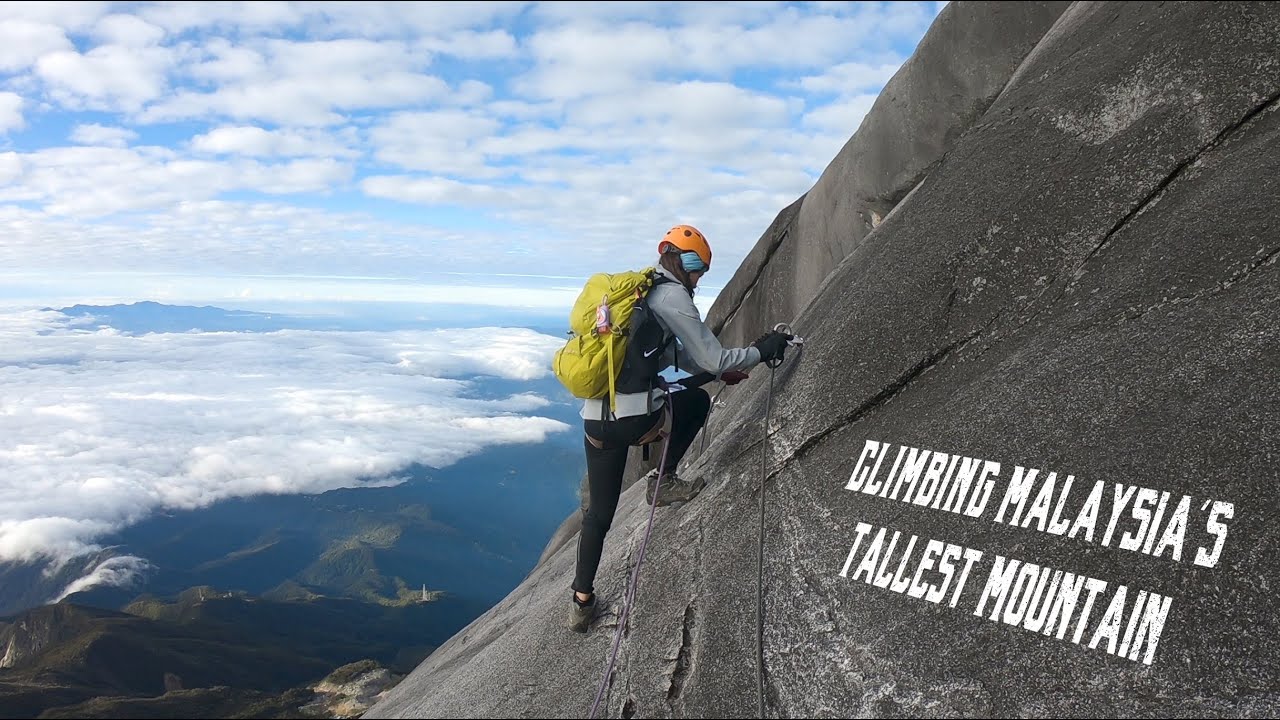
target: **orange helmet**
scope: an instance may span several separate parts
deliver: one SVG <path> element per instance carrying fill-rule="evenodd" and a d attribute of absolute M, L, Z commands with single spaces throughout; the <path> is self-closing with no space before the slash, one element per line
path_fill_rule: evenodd
<path fill-rule="evenodd" d="M 677 225 L 669 230 L 659 244 L 658 249 L 660 254 L 667 251 L 669 244 L 685 252 L 695 252 L 708 270 L 711 266 L 712 252 L 709 244 L 704 235 L 697 229 L 689 225 Z"/>

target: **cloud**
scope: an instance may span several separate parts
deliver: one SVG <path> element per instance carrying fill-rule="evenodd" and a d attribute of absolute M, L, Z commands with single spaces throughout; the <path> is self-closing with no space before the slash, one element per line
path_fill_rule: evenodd
<path fill-rule="evenodd" d="M 273 131 L 254 126 L 228 126 L 217 128 L 205 134 L 194 137 L 191 142 L 192 148 L 200 152 L 264 157 L 283 156 L 307 156 L 349 158 L 358 156 L 359 151 L 351 146 L 356 139 L 348 136 L 346 145 L 336 135 L 300 130 L 279 130 Z"/>
<path fill-rule="evenodd" d="M 229 83 L 247 80 L 267 72 L 266 65 L 267 61 L 262 52 L 255 48 L 234 45 L 228 40 L 221 38 L 212 38 L 205 45 L 201 56 L 187 65 L 187 73 L 195 80 L 212 83 Z"/>
<path fill-rule="evenodd" d="M 443 100 L 451 92 L 448 84 L 436 76 L 420 72 L 427 60 L 400 41 L 379 42 L 358 38 L 311 41 L 267 40 L 240 52 L 220 43 L 210 47 L 215 56 L 210 65 L 197 66 L 196 72 L 221 78 L 225 83 L 211 92 L 184 90 L 147 108 L 139 117 L 145 122 L 160 122 L 212 116 L 263 120 L 287 125 L 320 126 L 342 122 L 341 111 L 394 107 Z"/>
<path fill-rule="evenodd" d="M 0 92 L 0 133 L 23 128 L 26 124 L 22 112 L 25 101 L 22 96 L 9 92 Z"/>
<path fill-rule="evenodd" d="M 459 240 L 456 232 L 426 223 L 396 223 L 393 219 L 360 212 L 337 212 L 323 208 L 312 209 L 279 202 L 240 203 L 196 199 L 178 201 L 169 212 L 149 214 L 141 219 L 124 217 L 87 224 L 74 214 L 52 217 L 42 211 L 0 203 L 0 232 L 9 242 L 0 243 L 0 268 L 11 273 L 47 267 L 66 277 L 86 271 L 125 273 L 142 270 L 189 276 L 231 274 L 260 275 L 361 275 L 407 279 L 437 271 L 448 245 Z M 475 230 L 466 236 L 473 246 L 466 255 L 484 268 L 500 268 L 505 254 L 512 249 L 512 235 L 498 231 Z M 183 186 L 164 188 L 160 181 L 169 176 L 163 173 L 140 172 L 129 201 L 140 202 L 153 193 L 209 194 L 197 192 L 211 177 L 192 178 Z M 97 187 L 85 180 L 85 196 L 76 198 L 76 179 L 57 176 L 57 192 L 82 204 L 114 200 L 115 187 Z M 29 177 L 22 155 L 0 152 L 0 197 L 19 198 L 22 186 L 4 186 L 6 178 Z M 525 271 L 546 272 L 558 265 L 553 258 L 536 258 L 525 263 Z M 34 263 L 30 248 L 39 248 L 40 264 Z M 230 183 L 234 173 L 224 173 Z"/>
<path fill-rule="evenodd" d="M 417 3 L 318 3 L 307 6 L 308 25 L 321 35 L 357 34 L 364 37 L 385 38 L 432 38 L 442 52 L 456 53 L 460 58 L 494 57 L 502 54 L 510 47 L 503 31 L 476 31 L 494 24 L 515 21 L 530 3 L 523 2 Z"/>
<path fill-rule="evenodd" d="M 535 97 L 565 99 L 622 91 L 634 84 L 666 74 L 703 76 L 707 79 L 728 79 L 734 72 L 750 69 L 824 68 L 839 63 L 832 60 L 854 54 L 869 58 L 895 55 L 894 40 L 916 36 L 930 19 L 924 8 L 910 2 L 829 7 L 830 12 L 804 12 L 796 7 L 751 9 L 737 4 L 701 15 L 693 14 L 675 21 L 650 17 L 629 21 L 583 14 L 536 30 L 527 42 L 537 63 L 518 83 L 518 89 Z M 634 10 L 618 8 L 619 14 Z"/>
<path fill-rule="evenodd" d="M 241 29 L 248 32 L 268 32 L 293 26 L 304 21 L 306 12 L 302 4 L 262 2 L 214 3 L 196 3 L 179 2 L 142 6 L 137 11 L 140 18 L 166 29 L 169 33 L 178 34 L 195 30 L 220 30 Z"/>
<path fill-rule="evenodd" d="M 519 194 L 514 191 L 483 184 L 465 183 L 443 178 L 423 178 L 415 176 L 378 176 L 365 179 L 361 185 L 364 192 L 375 197 L 382 197 L 427 205 L 443 205 L 485 207 L 497 207 L 514 202 Z"/>
<path fill-rule="evenodd" d="M 495 119 L 460 110 L 449 109 L 430 113 L 397 113 L 371 132 L 370 138 L 377 148 L 376 155 L 379 160 L 404 168 L 444 174 L 460 174 L 475 177 L 496 175 L 497 171 L 489 168 L 486 162 L 487 156 L 480 147 L 487 139 L 498 134 L 502 125 Z"/>
<path fill-rule="evenodd" d="M 164 29 L 135 16 L 122 14 L 113 14 L 99 20 L 92 34 L 104 44 L 131 47 L 145 47 L 157 44 L 166 37 Z"/>
<path fill-rule="evenodd" d="M 437 377 L 459 376 L 474 373 L 525 380 L 530 380 L 546 376 L 549 371 L 551 354 L 563 343 L 562 339 L 525 332 L 514 332 L 495 327 L 481 327 L 464 330 L 441 332 L 428 349 L 404 348 L 397 353 L 397 369 L 407 373 Z M 528 397 L 536 403 L 531 409 L 541 404 L 539 399 Z M 540 343 L 533 348 L 529 347 L 530 342 Z"/>
<path fill-rule="evenodd" d="M 317 3 L 250 3 L 172 3 L 143 6 L 136 11 L 140 16 L 177 34 L 189 31 L 235 29 L 252 34 L 291 28 L 316 36 L 329 37 L 351 35 L 380 39 L 428 35 L 446 37 L 511 18 L 523 12 L 528 2 L 430 3 L 325 2 Z"/>
<path fill-rule="evenodd" d="M 214 332 L 125 334 L 90 319 L 73 319 L 54 311 L 0 312 L 0 472 L 0 560 L 64 559 L 98 549 L 94 540 L 162 508 L 196 508 L 222 499 L 265 493 L 310 493 L 380 481 L 414 462 L 443 467 L 490 445 L 539 441 L 569 426 L 536 413 L 550 401 L 529 392 L 495 398 L 477 397 L 477 375 L 524 381 L 548 376 L 551 355 L 563 340 L 523 329 L 495 327 L 433 331 L 359 332 L 285 330 L 267 333 Z"/>
<path fill-rule="evenodd" d="M 868 93 L 847 97 L 835 102 L 823 105 L 806 114 L 803 122 L 807 126 L 832 131 L 846 137 L 858 128 L 876 101 L 878 94 Z"/>
<path fill-rule="evenodd" d="M 12 183 L 21 176 L 24 171 L 22 156 L 14 152 L 0 153 L 0 192 L 3 192 L 4 186 Z M 4 208 L 0 205 L 0 217 L 4 218 L 0 223 L 7 221 L 11 223 L 20 222 L 19 218 L 26 217 L 34 217 L 34 214 L 16 207 Z M 18 242 L 16 237 L 9 251 L 16 258 L 26 257 L 24 243 Z M 13 189 L 14 195 L 19 195 L 20 189 Z M 0 244 L 0 253 L 4 252 L 5 246 Z M 18 267 L 16 263 L 10 267 Z"/>
<path fill-rule="evenodd" d="M 429 52 L 470 60 L 488 59 L 487 60 L 512 58 L 518 55 L 518 47 L 515 38 L 507 31 L 491 31 L 483 32 L 463 31 L 444 35 L 440 37 L 428 37 L 418 42 L 418 47 Z"/>
<path fill-rule="evenodd" d="M 29 67 L 39 58 L 48 53 L 72 50 L 73 46 L 62 28 L 50 23 L 11 18 L 0 21 L 0 72 L 13 72 L 23 70 Z"/>
<path fill-rule="evenodd" d="M 127 555 L 108 558 L 93 568 L 87 575 L 72 582 L 50 602 L 56 603 L 73 594 L 99 586 L 127 587 L 142 579 L 146 572 L 152 568 L 151 564 L 142 558 Z"/>
<path fill-rule="evenodd" d="M 109 10 L 106 3 L 96 2 L 65 3 L 60 2 L 4 2 L 3 7 L 5 22 L 25 22 L 56 26 L 69 31 L 84 31 L 88 29 Z"/>
<path fill-rule="evenodd" d="M 45 54 L 36 62 L 36 73 L 45 83 L 49 94 L 60 103 L 71 109 L 134 112 L 139 111 L 145 104 L 160 97 L 167 90 L 166 71 L 174 61 L 175 51 L 162 47 L 130 47 L 119 45 L 101 45 L 84 54 L 74 51 L 62 51 Z"/>
<path fill-rule="evenodd" d="M 99 550 L 99 546 L 92 544 L 89 539 L 108 533 L 116 527 L 113 522 L 87 517 L 53 516 L 41 513 L 34 507 L 29 512 L 36 513 L 29 517 L 20 515 L 16 508 L 30 505 L 22 496 L 39 495 L 40 487 L 23 488 L 17 485 L 16 479 L 9 478 L 0 487 L 0 492 L 15 505 L 0 517 L 0 559 L 28 563 L 44 559 L 52 560 L 54 567 L 58 567 L 74 557 Z M 21 446 L 7 452 L 15 455 L 25 449 Z M 123 517 L 113 521 L 125 525 Z"/>
<path fill-rule="evenodd" d="M 602 96 L 573 104 L 566 113 L 574 124 L 588 127 L 611 126 L 626 129 L 639 129 L 632 123 L 666 123 L 674 130 L 695 131 L 708 138 L 717 130 L 723 131 L 745 127 L 765 129 L 786 127 L 788 118 L 788 101 L 766 93 L 755 92 L 727 83 L 692 80 L 679 83 L 650 83 L 632 87 L 623 94 Z M 632 138 L 617 138 L 625 145 L 652 147 L 655 140 L 661 142 L 666 140 L 661 134 L 638 133 Z"/>
<path fill-rule="evenodd" d="M 78 146 L 56 148 L 20 155 L 22 172 L 8 188 L 0 187 L 0 200 L 41 202 L 47 215 L 93 217 L 135 210 L 162 209 L 174 210 L 182 202 L 205 200 L 226 192 L 245 190 L 279 194 L 326 191 L 349 180 L 355 172 L 349 163 L 333 158 L 302 158 L 273 163 L 247 159 L 211 160 L 187 158 L 170 149 L 152 146 L 127 148 L 99 146 Z M 134 248 L 145 253 L 145 243 Z"/>
<path fill-rule="evenodd" d="M 799 80 L 799 86 L 808 91 L 820 93 L 833 93 L 839 95 L 850 95 L 863 90 L 879 88 L 888 82 L 900 67 L 901 63 L 883 63 L 874 65 L 860 62 L 843 63 L 832 67 L 822 74 L 804 77 Z"/>
<path fill-rule="evenodd" d="M 86 145 L 96 145 L 119 148 L 126 147 L 130 141 L 138 138 L 138 133 L 130 129 L 119 127 L 109 127 L 98 124 L 76 125 L 71 134 L 70 139 L 74 142 Z"/>
<path fill-rule="evenodd" d="M 293 194 L 311 192 L 324 192 L 336 185 L 347 182 L 355 173 L 350 164 L 332 158 L 305 158 L 274 164 L 242 163 L 235 166 L 238 178 L 237 182 L 265 193 L 274 194 Z"/>
<path fill-rule="evenodd" d="M 77 270 L 89 263 L 102 271 L 347 274 L 406 277 L 431 272 L 438 257 L 491 270 L 582 275 L 608 263 L 626 267 L 652 261 L 653 234 L 677 222 L 693 222 L 713 237 L 724 282 L 781 209 L 808 191 L 859 124 L 885 81 L 900 67 L 942 6 L 924 3 L 386 3 L 189 3 L 121 5 L 71 4 L 62 13 L 34 3 L 7 6 L 0 38 L 0 65 L 13 73 L 5 89 L 23 100 L 21 108 L 0 115 L 14 154 L 0 155 L 0 257 L 17 268 Z"/>

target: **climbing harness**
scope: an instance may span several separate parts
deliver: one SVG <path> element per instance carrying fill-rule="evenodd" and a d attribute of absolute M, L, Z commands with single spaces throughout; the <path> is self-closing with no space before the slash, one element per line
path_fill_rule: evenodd
<path fill-rule="evenodd" d="M 759 718 L 765 718 L 763 667 L 764 663 L 763 646 L 764 614 L 763 592 L 764 574 L 763 565 L 764 555 L 765 505 L 765 487 L 767 476 L 768 431 L 776 368 L 782 364 L 782 358 L 775 358 L 765 363 L 770 369 L 770 382 L 766 402 L 761 448 L 761 475 L 759 517 L 757 599 L 757 668 L 758 714 Z M 789 346 L 799 347 L 803 345 L 804 339 L 795 336 L 788 324 L 778 323 L 773 330 L 793 337 L 788 342 Z"/>
<path fill-rule="evenodd" d="M 624 635 L 626 622 L 633 602 L 639 573 L 652 527 L 662 480 L 665 472 L 665 461 L 670 438 L 669 434 L 663 439 L 663 448 L 658 466 L 659 470 L 654 491 L 654 500 L 650 505 L 650 512 L 646 529 L 641 544 L 636 564 L 632 572 L 624 599 L 623 606 L 618 625 L 616 629 L 610 658 L 588 717 L 594 719 L 618 656 L 621 639 Z"/>

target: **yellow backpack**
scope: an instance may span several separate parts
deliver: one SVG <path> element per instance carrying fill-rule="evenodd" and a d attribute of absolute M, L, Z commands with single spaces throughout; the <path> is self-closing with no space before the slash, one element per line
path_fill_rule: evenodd
<path fill-rule="evenodd" d="M 552 368 L 556 377 L 576 397 L 586 399 L 609 397 L 611 410 L 616 409 L 616 380 L 621 370 L 632 330 L 633 312 L 654 285 L 655 268 L 647 267 L 642 270 L 613 273 L 596 273 L 587 280 L 570 313 L 571 338 L 554 355 Z"/>

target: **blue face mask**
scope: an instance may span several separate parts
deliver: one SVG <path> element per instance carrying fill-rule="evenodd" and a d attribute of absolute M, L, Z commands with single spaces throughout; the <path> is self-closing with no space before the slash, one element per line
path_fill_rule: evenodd
<path fill-rule="evenodd" d="M 707 269 L 701 258 L 696 252 L 689 251 L 681 254 L 682 265 L 685 271 L 690 272 L 695 272 L 704 271 Z"/>

